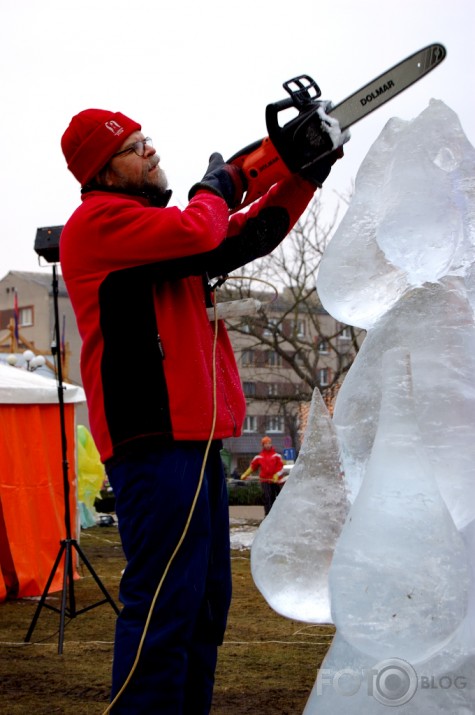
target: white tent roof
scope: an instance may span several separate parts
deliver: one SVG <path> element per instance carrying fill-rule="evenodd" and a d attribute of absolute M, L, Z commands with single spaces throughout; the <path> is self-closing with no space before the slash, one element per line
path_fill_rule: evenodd
<path fill-rule="evenodd" d="M 34 373 L 8 365 L 0 364 L 0 404 L 58 403 L 58 386 L 56 381 Z M 85 402 L 85 394 L 82 387 L 64 383 L 64 403 L 70 403 Z"/>

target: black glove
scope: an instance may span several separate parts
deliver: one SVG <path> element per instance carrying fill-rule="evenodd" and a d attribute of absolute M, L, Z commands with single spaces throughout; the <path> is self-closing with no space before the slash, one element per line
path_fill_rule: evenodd
<path fill-rule="evenodd" d="M 343 147 L 342 145 L 328 154 L 317 160 L 314 163 L 300 171 L 300 175 L 312 183 L 316 187 L 321 188 L 323 183 L 331 172 L 331 169 L 334 163 L 344 155 Z"/>
<path fill-rule="evenodd" d="M 209 191 L 223 198 L 230 209 L 234 208 L 240 204 L 245 190 L 244 179 L 241 169 L 234 165 L 225 163 L 221 154 L 217 153 L 213 153 L 210 157 L 208 168 L 202 180 L 191 187 L 188 196 L 189 200 L 200 190 L 204 190 Z"/>

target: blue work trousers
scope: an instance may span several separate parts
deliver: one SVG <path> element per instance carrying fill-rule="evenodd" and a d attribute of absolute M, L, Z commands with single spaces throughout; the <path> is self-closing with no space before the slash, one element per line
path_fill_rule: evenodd
<path fill-rule="evenodd" d="M 229 516 L 226 484 L 219 452 L 222 443 L 212 443 L 208 457 L 203 481 L 186 536 L 171 564 L 159 593 L 136 670 L 111 712 L 115 715 L 208 715 L 211 705 L 218 645 L 222 643 L 231 597 Z M 157 586 L 183 533 L 198 485 L 206 443 L 178 443 L 126 459 L 106 469 L 116 498 L 116 511 L 123 548 L 127 562 L 120 586 L 120 599 L 123 607 L 116 626 L 111 699 L 115 697 L 130 673 Z"/>

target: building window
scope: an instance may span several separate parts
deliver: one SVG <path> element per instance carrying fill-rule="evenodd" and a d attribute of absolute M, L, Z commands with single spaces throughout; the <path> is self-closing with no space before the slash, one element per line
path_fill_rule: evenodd
<path fill-rule="evenodd" d="M 243 367 L 247 367 L 254 366 L 255 362 L 255 354 L 254 350 L 243 350 L 242 352 L 241 359 L 241 363 Z"/>
<path fill-rule="evenodd" d="M 318 353 L 321 354 L 328 354 L 329 351 L 328 347 L 328 341 L 323 339 L 318 342 Z"/>
<path fill-rule="evenodd" d="M 256 384 L 253 382 L 243 382 L 243 391 L 245 396 L 248 397 L 252 397 L 256 395 Z"/>
<path fill-rule="evenodd" d="M 265 431 L 267 432 L 280 433 L 284 433 L 284 420 L 283 416 L 266 416 Z"/>
<path fill-rule="evenodd" d="M 243 431 L 245 433 L 253 433 L 257 432 L 257 418 L 258 417 L 254 416 L 247 415 L 244 420 Z"/>
<path fill-rule="evenodd" d="M 22 308 L 19 308 L 19 326 L 24 327 L 33 325 L 33 307 L 26 307 Z"/>
<path fill-rule="evenodd" d="M 273 396 L 277 396 L 279 392 L 277 383 L 267 383 L 267 394 L 269 397 Z"/>
<path fill-rule="evenodd" d="M 291 328 L 292 334 L 299 338 L 304 338 L 306 334 L 306 325 L 305 320 L 301 319 L 291 320 Z"/>
<path fill-rule="evenodd" d="M 267 322 L 267 326 L 264 328 L 263 332 L 263 336 L 268 337 L 272 336 L 277 330 L 277 327 L 279 323 L 279 319 L 275 318 L 269 318 Z"/>
<path fill-rule="evenodd" d="M 328 386 L 329 382 L 329 372 L 328 368 L 322 368 L 318 370 L 318 380 L 319 386 Z"/>
<path fill-rule="evenodd" d="M 270 350 L 266 352 L 266 365 L 270 367 L 276 367 L 281 366 L 282 362 L 282 359 L 280 355 L 275 351 Z"/>
<path fill-rule="evenodd" d="M 339 339 L 350 340 L 351 338 L 351 328 L 348 326 L 344 327 L 343 327 L 339 335 Z"/>

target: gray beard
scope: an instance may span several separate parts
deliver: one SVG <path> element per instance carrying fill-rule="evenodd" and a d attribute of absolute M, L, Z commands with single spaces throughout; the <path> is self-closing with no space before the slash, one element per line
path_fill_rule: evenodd
<path fill-rule="evenodd" d="M 124 177 L 118 177 L 113 185 L 107 185 L 98 180 L 92 182 L 86 186 L 82 187 L 81 192 L 85 193 L 96 190 L 100 190 L 115 193 L 113 192 L 123 193 L 135 196 L 140 196 L 147 199 L 153 207 L 166 207 L 172 195 L 172 191 L 167 188 L 168 184 L 165 173 L 160 170 L 159 177 L 159 181 L 148 182 L 144 181 L 139 183 L 126 180 Z"/>
<path fill-rule="evenodd" d="M 115 187 L 130 192 L 138 193 L 142 192 L 154 194 L 163 194 L 168 188 L 168 181 L 165 172 L 160 168 L 158 168 L 157 175 L 154 180 L 148 181 L 146 176 L 142 182 L 134 182 L 129 180 L 125 177 L 116 174 L 116 179 L 114 183 Z"/>
<path fill-rule="evenodd" d="M 117 174 L 114 184 L 110 189 L 120 191 L 134 195 L 143 195 L 159 205 L 163 204 L 164 199 L 168 200 L 171 193 L 168 189 L 168 181 L 165 173 L 159 166 L 157 175 L 153 181 L 144 180 L 140 182 L 131 181 L 124 177 Z"/>

